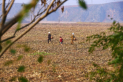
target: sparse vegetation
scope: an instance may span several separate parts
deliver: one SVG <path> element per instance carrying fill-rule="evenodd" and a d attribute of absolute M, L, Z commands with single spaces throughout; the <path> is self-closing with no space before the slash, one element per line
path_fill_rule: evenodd
<path fill-rule="evenodd" d="M 35 52 L 27 55 L 45 55 L 43 56 L 48 55 L 53 53 L 41 52 Z"/>
<path fill-rule="evenodd" d="M 23 55 L 19 55 L 17 59 L 17 61 L 21 60 L 23 57 Z"/>
<path fill-rule="evenodd" d="M 24 72 L 25 70 L 25 66 L 19 66 L 18 70 L 16 71 L 20 72 Z"/>
<path fill-rule="evenodd" d="M 17 53 L 16 52 L 16 50 L 14 49 L 10 49 L 10 52 L 13 54 Z"/>
<path fill-rule="evenodd" d="M 43 62 L 43 56 L 40 56 L 38 59 L 39 64 L 40 63 Z"/>
<path fill-rule="evenodd" d="M 7 50 L 6 55 L 2 58 L 0 63 L 3 63 L 8 60 L 3 60 L 6 59 L 13 60 L 14 64 L 9 65 L 9 68 L 1 66 L 0 65 L 0 70 L 5 71 L 0 74 L 1 75 L 0 79 L 4 78 L 5 82 L 10 80 L 8 74 L 13 77 L 15 76 L 19 77 L 22 76 L 26 76 L 26 78 L 30 81 L 35 81 L 33 82 L 40 81 L 44 81 L 45 79 L 48 81 L 53 82 L 57 82 L 61 79 L 64 81 L 72 82 L 75 81 L 81 81 L 79 82 L 88 81 L 89 77 L 86 77 L 86 73 L 91 72 L 89 71 L 94 70 L 96 69 L 92 66 L 92 62 L 95 62 L 100 65 L 106 66 L 106 63 L 107 65 L 109 59 L 111 59 L 111 54 L 110 50 L 103 50 L 97 49 L 94 53 L 89 55 L 88 51 L 90 44 L 86 42 L 86 35 L 90 36 L 88 35 L 99 33 L 106 30 L 112 24 L 108 23 L 91 23 L 92 27 L 85 24 L 91 24 L 89 23 L 83 23 L 79 24 L 74 23 L 72 24 L 46 24 L 41 26 L 40 24 L 33 29 L 19 41 L 15 43 L 16 44 L 12 46 L 12 49 L 16 49 L 17 53 L 13 56 L 9 54 L 11 53 L 8 51 Z M 47 41 L 47 36 L 45 36 L 49 30 L 52 34 L 54 38 L 51 43 L 48 44 Z M 16 70 L 22 65 L 24 65 L 26 67 L 25 72 L 19 73 L 16 76 Z M 74 46 L 70 44 L 71 38 L 70 39 L 72 32 L 74 32 L 77 39 L 78 40 L 74 42 Z M 31 50 L 28 52 L 26 52 L 24 51 L 22 46 L 18 48 L 16 46 L 20 44 L 29 46 Z M 59 35 L 63 37 L 64 38 L 64 42 L 62 46 L 60 45 L 59 44 Z M 37 59 L 41 56 L 43 56 L 43 62 L 39 63 L 38 64 Z M 13 29 L 11 29 L 10 28 L 9 33 L 7 33 L 5 37 L 9 36 L 12 33 Z M 101 27 L 96 27 L 96 25 L 98 25 Z M 14 63 L 17 59 L 20 61 L 15 62 Z M 30 35 L 33 33 L 33 36 Z M 36 33 L 33 32 L 37 31 L 36 32 Z M 70 34 L 65 34 L 68 33 Z M 24 40 L 26 39 L 27 41 Z M 22 54 L 24 55 L 19 55 Z M 55 52 L 55 56 L 54 54 Z M 59 76 L 60 74 L 60 78 Z"/>
<path fill-rule="evenodd" d="M 51 63 L 51 60 L 49 60 L 47 61 L 48 67 Z"/>
<path fill-rule="evenodd" d="M 5 62 L 4 65 L 7 66 L 13 64 L 13 60 L 9 60 Z"/>
<path fill-rule="evenodd" d="M 20 77 L 18 78 L 19 82 L 28 82 L 27 78 L 24 77 Z"/>
<path fill-rule="evenodd" d="M 12 77 L 9 81 L 11 82 L 16 81 L 16 78 L 18 77 Z"/>
<path fill-rule="evenodd" d="M 99 34 L 95 34 L 87 37 L 87 41 L 91 41 L 92 43 L 90 49 L 89 47 L 89 51 L 91 54 L 94 50 L 95 52 L 95 49 L 100 47 L 103 50 L 110 49 L 111 51 L 112 60 L 111 60 L 107 63 L 110 65 L 108 66 L 104 67 L 100 65 L 94 64 L 93 64 L 96 69 L 95 71 L 91 72 L 91 79 L 95 80 L 97 82 L 113 82 L 111 81 L 116 82 L 123 82 L 123 54 L 122 56 L 123 52 L 123 26 L 122 26 L 118 23 L 115 21 L 114 21 L 109 29 L 108 35 L 106 32 L 102 32 Z M 112 69 L 108 69 L 109 66 L 110 66 L 111 68 L 112 66 Z"/>

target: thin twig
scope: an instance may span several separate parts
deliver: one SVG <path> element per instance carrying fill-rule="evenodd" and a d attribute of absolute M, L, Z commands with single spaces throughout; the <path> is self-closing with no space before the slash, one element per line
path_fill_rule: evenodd
<path fill-rule="evenodd" d="M 2 35 L 8 31 L 14 24 L 18 22 L 18 19 L 24 15 L 23 13 L 22 15 L 23 10 L 24 12 L 27 6 L 24 6 L 22 10 L 13 18 L 5 24 L 3 30 L 2 31 Z M 33 0 L 32 0 L 30 4 L 33 4 Z M 37 4 L 33 5 L 34 6 Z M 28 3 L 28 5 L 29 5 L 29 4 Z"/>
<path fill-rule="evenodd" d="M 11 39 L 14 38 L 15 38 L 15 36 L 11 36 L 11 37 L 5 39 L 1 41 L 1 43 Z"/>
<path fill-rule="evenodd" d="M 9 1 L 7 5 L 6 4 L 6 9 L 7 9 L 11 2 L 10 0 Z"/>
<path fill-rule="evenodd" d="M 3 14 L 1 22 L 0 34 L 1 32 L 5 22 L 6 17 L 5 14 L 6 13 L 5 6 L 5 0 L 3 0 L 2 7 L 2 14 Z"/>
<path fill-rule="evenodd" d="M 1 43 L 7 41 L 7 40 L 15 38 L 16 33 L 21 30 L 25 28 L 34 22 L 36 18 L 37 17 L 44 13 L 46 10 L 45 8 L 45 10 L 35 16 L 31 22 L 20 28 L 20 29 L 15 31 L 13 35 L 13 36 L 7 38 L 1 41 Z"/>
<path fill-rule="evenodd" d="M 0 58 L 1 58 L 8 48 L 22 37 L 28 32 L 41 20 L 42 20 L 51 13 L 55 11 L 55 10 L 51 12 L 49 12 L 49 8 L 50 9 L 52 5 L 55 0 L 53 0 L 51 4 L 49 5 L 47 10 L 44 15 L 43 15 L 37 20 L 29 26 L 29 28 L 17 37 L 8 45 L 3 49 L 2 50 L 0 54 Z M 65 0 L 61 3 L 60 3 L 59 7 L 58 5 L 56 9 L 58 9 L 60 6 L 61 5 L 68 0 Z"/>

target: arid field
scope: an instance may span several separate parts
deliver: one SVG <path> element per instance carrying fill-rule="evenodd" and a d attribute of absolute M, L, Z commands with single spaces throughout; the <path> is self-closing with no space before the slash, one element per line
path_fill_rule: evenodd
<path fill-rule="evenodd" d="M 87 73 L 94 70 L 94 68 L 92 64 L 94 62 L 100 65 L 101 66 L 106 67 L 108 62 L 111 58 L 111 53 L 110 49 L 105 50 L 101 50 L 101 48 L 96 49 L 92 54 L 88 54 L 88 50 L 91 43 L 87 42 L 86 41 L 86 37 L 93 34 L 99 33 L 103 31 L 108 32 L 107 30 L 111 25 L 111 23 L 68 23 L 70 24 L 64 23 L 48 23 L 50 24 L 45 23 L 41 23 L 37 25 L 28 33 L 13 45 L 10 49 L 16 49 L 16 53 L 11 55 L 10 50 L 7 51 L 1 59 L 0 57 L 0 82 L 9 82 L 12 76 L 13 77 L 25 76 L 29 81 L 30 82 L 91 82 L 87 76 L 86 78 Z M 17 25 L 16 25 L 11 29 L 9 30 L 3 38 L 5 38 L 12 35 Z M 48 34 L 49 30 L 50 31 L 53 37 L 52 41 L 48 44 L 47 40 Z M 25 68 L 25 72 L 19 73 L 17 70 L 19 66 L 20 66 L 23 65 L 27 68 Z M 77 40 L 76 41 L 75 40 L 73 45 L 71 45 L 71 36 L 74 31 L 75 36 Z M 37 62 L 37 60 L 40 55 L 43 55 L 43 62 L 41 63 Z M 24 51 L 23 45 L 27 46 L 31 49 L 27 52 Z M 63 45 L 59 44 L 59 39 L 60 35 L 63 39 Z M 5 66 L 4 66 L 6 61 L 12 61 L 12 64 Z M 24 57 L 20 60 L 18 60 L 19 55 Z M 24 29 L 18 33 L 18 35 L 24 31 L 26 29 Z M 18 82 L 18 81 L 17 77 L 14 82 Z M 111 69 L 111 67 L 108 68 Z"/>

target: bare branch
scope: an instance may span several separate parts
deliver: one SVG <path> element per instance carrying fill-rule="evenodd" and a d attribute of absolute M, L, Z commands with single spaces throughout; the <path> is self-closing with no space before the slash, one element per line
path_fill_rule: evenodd
<path fill-rule="evenodd" d="M 18 19 L 25 15 L 23 12 L 30 6 L 24 6 L 22 10 L 12 19 L 4 25 L 4 27 L 2 31 L 2 35 L 11 28 L 14 24 L 18 22 Z M 30 3 L 27 5 L 31 4 L 33 8 L 36 4 L 34 0 L 32 0 L 31 3 Z"/>
<path fill-rule="evenodd" d="M 38 22 L 46 17 L 46 16 L 55 11 L 55 10 L 48 12 L 52 5 L 55 0 L 52 1 L 52 2 L 48 7 L 44 15 L 43 15 L 33 23 L 29 26 L 29 28 L 17 37 L 13 40 L 13 42 L 8 45 L 3 49 L 2 50 L 0 54 L 0 58 L 8 48 L 14 43 L 22 37 L 34 27 Z M 56 7 L 57 10 L 60 6 L 61 5 L 65 2 L 68 0 L 66 0 L 62 2 L 61 3 L 60 5 Z"/>
<path fill-rule="evenodd" d="M 5 6 L 4 9 L 4 14 L 2 14 L 3 20 L 1 23 L 2 26 L 1 31 L 4 27 L 5 29 L 4 25 L 7 15 L 11 8 L 15 0 L 12 0 L 6 12 L 5 10 Z M 12 20 L 12 22 L 13 22 L 13 21 Z"/>
<path fill-rule="evenodd" d="M 10 0 L 9 1 L 9 2 L 6 6 L 5 9 L 8 9 L 6 8 L 10 5 Z M 0 18 L 4 15 L 2 14 L 1 16 L 0 14 Z M 0 4 L 1 6 L 2 4 L 3 3 Z"/>
<path fill-rule="evenodd" d="M 9 27 L 10 29 L 16 22 L 17 24 L 17 22 L 19 18 L 20 16 L 21 18 L 21 14 L 18 14 L 18 15 L 13 18 L 13 19 L 6 23 L 2 31 L 2 36 L 8 29 L 9 31 Z"/>
<path fill-rule="evenodd" d="M 11 8 L 12 7 L 15 0 L 12 0 L 7 10 L 6 15 L 8 14 Z"/>
<path fill-rule="evenodd" d="M 26 25 L 21 27 L 20 29 L 15 31 L 13 35 L 13 36 L 7 38 L 1 41 L 1 43 L 11 39 L 15 38 L 16 33 L 21 30 L 25 28 L 31 24 L 36 20 L 36 17 L 40 16 L 42 14 L 46 11 L 46 9 L 40 13 L 37 14 L 30 23 L 26 24 Z"/>
<path fill-rule="evenodd" d="M 14 38 L 15 38 L 15 36 L 11 36 L 11 37 L 5 39 L 1 41 L 1 43 L 11 39 Z"/>
<path fill-rule="evenodd" d="M 3 0 L 2 7 L 2 13 L 3 17 L 2 15 L 1 27 L 0 29 L 1 31 L 3 27 L 5 22 L 6 17 L 5 14 L 6 13 L 5 6 L 5 0 Z"/>
<path fill-rule="evenodd" d="M 24 26 L 19 29 L 20 30 L 28 26 L 33 23 L 36 19 L 36 17 L 40 16 L 42 14 L 46 11 L 46 9 L 40 13 L 38 13 L 38 14 L 34 16 L 33 20 L 31 22 Z"/>
<path fill-rule="evenodd" d="M 34 18 L 35 14 L 34 16 L 35 12 L 34 14 L 35 10 L 35 8 L 32 8 L 31 11 L 31 21 L 33 16 Z"/>
<path fill-rule="evenodd" d="M 44 6 L 42 6 L 40 10 L 39 8 L 38 15 L 40 12 Z"/>
<path fill-rule="evenodd" d="M 56 11 L 63 3 L 67 1 L 68 0 L 65 0 L 59 4 L 55 9 L 53 9 L 47 13 L 50 14 L 52 12 Z"/>
<path fill-rule="evenodd" d="M 46 9 L 40 13 L 38 13 L 38 14 L 34 16 L 33 20 L 29 23 L 22 27 L 18 30 L 16 30 L 13 36 L 15 36 L 16 32 L 21 30 L 21 29 L 25 28 L 31 24 L 36 20 L 36 17 L 40 16 L 42 14 L 46 11 Z"/>
<path fill-rule="evenodd" d="M 49 6 L 48 7 L 45 14 L 47 14 L 53 4 L 55 0 L 53 0 Z"/>
<path fill-rule="evenodd" d="M 47 9 L 44 9 L 44 11 L 40 13 L 38 11 L 38 13 L 30 23 L 20 28 L 21 29 L 22 29 L 28 26 L 32 23 L 33 23 L 37 16 L 38 16 L 44 13 Z M 53 10 L 47 13 L 49 14 L 57 10 L 63 3 L 67 1 L 68 0 L 64 0 L 61 4 L 58 5 L 60 6 L 58 6 Z M 52 1 L 54 2 L 56 0 Z M 40 11 L 42 8 L 39 10 Z M 52 4 L 51 3 L 51 5 L 52 5 Z M 51 6 L 50 5 L 50 7 L 51 7 Z"/>
<path fill-rule="evenodd" d="M 6 9 L 7 9 L 11 2 L 10 0 L 9 1 L 7 5 L 6 4 Z"/>
<path fill-rule="evenodd" d="M 8 7 L 7 11 L 5 11 L 5 14 L 3 14 L 0 16 L 0 18 L 3 16 L 5 19 L 6 20 L 6 17 L 9 12 L 15 0 L 12 0 L 11 3 L 8 3 L 8 5 L 6 6 L 6 9 Z M 9 6 L 9 7 L 8 6 Z M 4 15 L 4 16 L 3 15 Z M 5 21 L 4 22 L 5 22 Z"/>
<path fill-rule="evenodd" d="M 44 7 L 46 4 L 46 0 L 41 0 L 41 6 L 43 3 Z"/>
<path fill-rule="evenodd" d="M 37 16 L 38 16 L 44 13 L 47 9 L 44 9 L 44 11 L 40 13 L 37 14 Z"/>

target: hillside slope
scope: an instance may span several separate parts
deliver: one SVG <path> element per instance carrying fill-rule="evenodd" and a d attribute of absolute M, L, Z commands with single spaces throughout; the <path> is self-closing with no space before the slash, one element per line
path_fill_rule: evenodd
<path fill-rule="evenodd" d="M 123 21 L 123 5 L 122 7 L 123 2 L 111 2 L 113 3 L 102 4 L 98 4 L 88 5 L 88 9 L 86 10 L 85 10 L 78 6 L 65 6 L 65 9 L 63 13 L 62 14 L 61 9 L 59 9 L 55 12 L 51 14 L 43 20 L 48 21 L 58 21 L 56 22 L 60 21 L 73 22 L 110 22 L 114 21 L 110 19 L 113 18 L 113 19 L 118 21 L 121 22 Z M 8 17 L 8 19 L 10 19 L 15 16 L 18 11 L 19 13 L 19 9 L 20 11 L 22 6 L 20 5 L 22 4 L 16 3 L 15 3 L 12 8 L 12 9 L 9 14 Z M 29 15 L 28 17 L 23 20 L 26 22 L 31 20 L 31 16 Z M 37 7 L 36 10 L 37 11 L 39 7 Z M 0 15 L 1 13 L 1 7 L 0 9 Z"/>
<path fill-rule="evenodd" d="M 58 21 L 60 18 L 60 21 L 76 22 L 81 22 L 79 21 L 86 22 L 109 22 L 113 21 L 110 19 L 113 18 L 113 19 L 118 21 L 121 22 L 123 21 L 123 11 L 122 6 L 123 2 L 113 2 L 115 3 L 100 4 L 96 5 L 98 4 L 94 5 L 88 5 L 88 9 L 86 10 L 83 9 L 78 6 L 71 6 L 65 7 L 65 9 L 64 13 L 60 13 L 62 12 L 59 10 L 47 17 L 47 21 Z M 57 15 L 58 19 L 57 20 L 53 18 Z M 107 16 L 109 15 L 110 17 Z"/>

